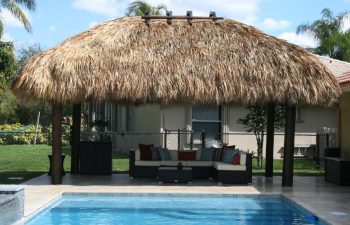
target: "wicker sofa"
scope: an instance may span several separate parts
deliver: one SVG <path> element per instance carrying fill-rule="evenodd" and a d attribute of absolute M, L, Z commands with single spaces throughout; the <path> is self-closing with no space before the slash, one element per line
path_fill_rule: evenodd
<path fill-rule="evenodd" d="M 234 165 L 226 163 L 219 161 L 200 161 L 200 150 L 196 150 L 196 160 L 194 161 L 178 161 L 178 150 L 169 150 L 172 160 L 170 161 L 150 161 L 140 160 L 140 150 L 136 150 L 130 150 L 129 159 L 129 171 L 130 177 L 137 178 L 154 178 L 158 177 L 158 168 L 161 166 L 177 166 L 179 162 L 181 162 L 183 166 L 192 168 L 192 176 L 194 179 L 199 178 L 211 178 L 216 179 L 219 183 L 228 184 L 247 184 L 252 182 L 252 155 L 248 153 L 241 153 L 240 165 Z"/>

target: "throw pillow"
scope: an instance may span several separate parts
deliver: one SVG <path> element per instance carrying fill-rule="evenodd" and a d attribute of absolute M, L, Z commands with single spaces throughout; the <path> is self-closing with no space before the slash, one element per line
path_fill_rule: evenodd
<path fill-rule="evenodd" d="M 222 148 L 228 148 L 235 149 L 235 145 L 226 145 Z"/>
<path fill-rule="evenodd" d="M 200 159 L 202 161 L 212 161 L 214 158 L 216 149 L 212 147 L 210 148 L 206 148 L 202 149 Z"/>
<path fill-rule="evenodd" d="M 222 157 L 223 148 L 215 148 L 214 161 L 221 161 Z"/>
<path fill-rule="evenodd" d="M 159 149 L 162 147 L 158 146 L 160 147 L 151 147 L 152 155 L 152 160 L 154 161 L 158 161 L 160 160 L 160 156 Z"/>
<path fill-rule="evenodd" d="M 168 149 L 166 148 L 159 148 L 160 159 L 163 161 L 167 161 L 171 160 L 171 157 Z"/>
<path fill-rule="evenodd" d="M 234 165 L 240 165 L 240 158 L 241 158 L 239 153 L 237 154 L 235 154 L 233 158 L 232 163 Z"/>
<path fill-rule="evenodd" d="M 140 154 L 140 160 L 152 160 L 152 153 L 151 149 L 154 145 L 153 144 L 149 145 L 139 144 Z"/>
<path fill-rule="evenodd" d="M 231 165 L 234 155 L 239 154 L 239 150 L 237 149 L 226 149 L 224 152 L 222 159 L 222 161 L 226 163 L 230 163 Z"/>
<path fill-rule="evenodd" d="M 196 159 L 196 151 L 178 151 L 178 160 L 191 161 L 195 161 Z"/>

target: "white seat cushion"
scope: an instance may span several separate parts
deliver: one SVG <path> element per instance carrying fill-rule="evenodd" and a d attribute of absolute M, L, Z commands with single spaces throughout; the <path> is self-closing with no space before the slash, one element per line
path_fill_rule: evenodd
<path fill-rule="evenodd" d="M 218 170 L 231 171 L 244 171 L 246 170 L 246 166 L 244 165 L 234 165 L 222 162 L 214 162 L 213 164 L 214 168 Z"/>
<path fill-rule="evenodd" d="M 173 161 L 173 160 L 171 161 L 160 161 L 160 165 L 163 166 L 177 166 L 179 162 L 183 163 L 182 164 L 182 166 L 187 166 L 187 165 L 186 161 Z"/>
<path fill-rule="evenodd" d="M 196 150 L 196 160 L 199 161 L 201 157 L 201 149 L 197 149 L 199 150 Z"/>
<path fill-rule="evenodd" d="M 209 167 L 207 166 L 213 166 L 213 162 L 211 161 L 187 161 L 187 166 L 200 166 L 198 167 L 202 166 L 205 167 L 205 166 Z"/>
<path fill-rule="evenodd" d="M 246 163 L 246 158 L 247 158 L 245 153 L 241 153 L 240 156 L 240 165 L 244 165 L 245 167 Z"/>
<path fill-rule="evenodd" d="M 136 166 L 159 166 L 161 165 L 161 161 L 149 161 L 141 160 L 143 161 L 139 160 L 136 160 L 135 163 Z"/>
<path fill-rule="evenodd" d="M 138 149 L 136 150 L 135 151 L 135 161 L 141 160 L 140 159 L 140 150 Z"/>
<path fill-rule="evenodd" d="M 169 150 L 169 154 L 170 154 L 172 162 L 173 161 L 177 161 L 178 159 L 178 151 L 176 150 Z"/>

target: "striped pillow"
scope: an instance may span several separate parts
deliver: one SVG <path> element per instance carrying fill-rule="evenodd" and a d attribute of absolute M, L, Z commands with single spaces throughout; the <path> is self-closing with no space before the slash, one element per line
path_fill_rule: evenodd
<path fill-rule="evenodd" d="M 171 156 L 168 149 L 166 148 L 159 148 L 160 160 L 164 161 L 168 161 L 171 160 Z"/>
<path fill-rule="evenodd" d="M 226 163 L 230 163 L 231 164 L 235 155 L 238 154 L 239 154 L 239 149 L 226 149 L 223 154 L 222 161 Z"/>
<path fill-rule="evenodd" d="M 217 148 L 210 147 L 212 148 L 206 148 L 202 149 L 200 159 L 202 161 L 212 161 L 214 158 L 215 153 L 216 149 Z"/>

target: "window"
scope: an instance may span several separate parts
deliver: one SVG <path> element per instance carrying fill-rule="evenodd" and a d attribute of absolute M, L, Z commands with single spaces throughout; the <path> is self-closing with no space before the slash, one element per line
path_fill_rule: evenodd
<path fill-rule="evenodd" d="M 301 109 L 298 105 L 296 108 L 296 115 L 295 122 L 298 123 L 302 123 L 303 121 L 301 115 Z"/>
<path fill-rule="evenodd" d="M 209 139 L 221 140 L 221 106 L 211 105 L 200 105 L 196 106 L 192 106 L 192 130 L 195 134 L 197 136 L 201 131 L 205 131 L 206 133 L 206 137 Z"/>

